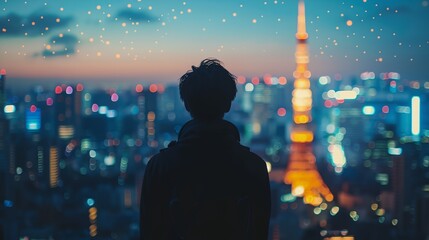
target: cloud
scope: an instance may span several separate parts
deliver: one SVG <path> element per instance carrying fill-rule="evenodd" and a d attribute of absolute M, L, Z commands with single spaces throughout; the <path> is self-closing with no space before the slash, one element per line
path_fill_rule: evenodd
<path fill-rule="evenodd" d="M 75 36 L 71 34 L 66 34 L 61 37 L 60 36 L 56 36 L 52 37 L 44 50 L 40 53 L 37 53 L 33 55 L 36 57 L 42 56 L 45 57 L 52 57 L 67 56 L 75 54 L 76 50 L 76 46 L 79 42 L 79 39 Z"/>
<path fill-rule="evenodd" d="M 35 37 L 40 36 L 46 34 L 55 29 L 63 28 L 67 26 L 71 21 L 73 17 L 61 17 L 55 14 L 32 14 L 27 16 L 23 16 L 16 13 L 10 13 L 4 16 L 0 16 L 0 37 L 8 37 L 25 36 Z"/>
<path fill-rule="evenodd" d="M 142 11 L 137 11 L 129 9 L 123 9 L 117 13 L 117 18 L 120 19 L 131 21 L 137 21 L 135 22 L 143 21 L 148 22 L 152 22 L 157 19 L 156 18 L 152 16 L 152 15 Z"/>
<path fill-rule="evenodd" d="M 75 36 L 71 34 L 66 34 L 61 37 L 59 36 L 55 36 L 50 39 L 50 42 L 54 43 L 52 44 L 67 45 L 65 46 L 72 45 L 76 45 L 78 43 L 79 39 Z"/>

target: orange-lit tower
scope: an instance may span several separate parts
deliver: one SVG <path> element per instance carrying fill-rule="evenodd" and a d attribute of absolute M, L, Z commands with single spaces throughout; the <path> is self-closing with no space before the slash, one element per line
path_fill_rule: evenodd
<path fill-rule="evenodd" d="M 314 136 L 311 124 L 312 118 L 311 112 L 312 108 L 312 92 L 310 88 L 310 81 L 311 73 L 308 69 L 309 57 L 307 43 L 308 35 L 306 31 L 305 8 L 304 1 L 300 0 L 298 7 L 298 29 L 296 34 L 297 42 L 297 46 L 295 55 L 296 63 L 296 69 L 294 73 L 294 89 L 292 93 L 293 121 L 290 137 L 292 143 L 291 146 L 289 160 L 284 180 L 286 184 L 292 185 L 292 194 L 296 196 L 303 197 L 305 203 L 313 205 L 318 205 L 323 202 L 323 198 L 327 201 L 333 201 L 333 196 L 321 177 L 317 169 L 316 163 L 316 159 L 313 153 L 312 144 Z"/>

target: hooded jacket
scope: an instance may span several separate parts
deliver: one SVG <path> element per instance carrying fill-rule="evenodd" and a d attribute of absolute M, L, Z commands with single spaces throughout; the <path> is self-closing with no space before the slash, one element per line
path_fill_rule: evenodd
<path fill-rule="evenodd" d="M 149 240 L 156 239 L 196 239 L 200 240 L 211 239 L 267 239 L 270 214 L 270 188 L 266 164 L 261 158 L 239 143 L 240 139 L 237 128 L 230 122 L 223 120 L 207 122 L 196 120 L 191 120 L 184 125 L 180 131 L 177 142 L 172 142 L 168 148 L 153 156 L 146 167 L 142 189 L 140 215 L 140 223 L 141 239 Z"/>

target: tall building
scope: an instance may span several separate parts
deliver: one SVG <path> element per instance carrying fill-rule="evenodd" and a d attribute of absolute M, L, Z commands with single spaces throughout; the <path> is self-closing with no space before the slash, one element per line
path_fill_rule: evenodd
<path fill-rule="evenodd" d="M 0 72 L 0 199 L 1 203 L 0 208 L 0 215 L 5 216 L 0 219 L 0 239 L 10 239 L 12 236 L 6 230 L 11 227 L 13 227 L 13 221 L 9 221 L 12 215 L 12 210 L 14 203 L 12 198 L 13 196 L 13 189 L 11 186 L 12 179 L 11 181 L 12 176 L 9 172 L 10 150 L 10 143 L 9 139 L 10 135 L 9 128 L 9 121 L 4 114 L 5 100 L 6 102 L 5 91 L 6 69 L 1 69 Z"/>
<path fill-rule="evenodd" d="M 309 57 L 307 43 L 308 35 L 306 31 L 305 8 L 304 1 L 300 0 L 298 7 L 298 21 L 296 37 L 297 41 L 297 46 L 295 55 L 296 59 L 296 69 L 294 73 L 294 89 L 292 93 L 293 121 L 290 136 L 291 142 L 290 155 L 285 175 L 284 182 L 291 185 L 292 193 L 294 196 L 303 197 L 305 204 L 318 205 L 323 202 L 323 198 L 327 201 L 333 201 L 333 196 L 321 177 L 317 169 L 315 155 L 313 154 L 312 143 L 314 139 L 314 133 L 311 125 L 312 117 L 311 111 L 312 109 L 312 94 L 310 81 L 311 73 L 308 69 Z"/>
<path fill-rule="evenodd" d="M 3 115 L 4 113 L 3 108 L 4 110 L 5 104 L 5 99 L 6 101 L 5 94 L 5 87 L 6 75 L 6 71 L 5 69 L 1 69 L 0 72 L 0 115 Z"/>
<path fill-rule="evenodd" d="M 75 88 L 66 85 L 56 86 L 55 91 L 55 113 L 57 125 L 57 132 L 59 138 L 65 140 L 78 137 L 79 133 L 80 126 L 82 99 L 82 92 L 83 88 L 82 84 L 78 84 Z"/>
<path fill-rule="evenodd" d="M 6 158 L 7 154 L 6 149 L 7 149 L 6 142 L 8 130 L 9 129 L 8 122 L 4 114 L 5 98 L 5 89 L 6 71 L 3 69 L 1 69 L 0 76 L 0 174 L 2 177 L 2 174 L 8 172 L 6 171 L 7 167 L 6 165 L 7 161 Z M 3 180 L 2 178 L 2 182 L 4 182 Z"/>

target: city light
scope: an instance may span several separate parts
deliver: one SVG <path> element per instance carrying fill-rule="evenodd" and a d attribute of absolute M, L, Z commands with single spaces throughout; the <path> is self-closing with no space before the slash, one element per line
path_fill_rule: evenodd
<path fill-rule="evenodd" d="M 286 85 L 287 84 L 287 80 L 286 77 L 282 77 L 284 76 L 280 77 L 279 77 L 278 81 L 280 85 Z"/>
<path fill-rule="evenodd" d="M 244 84 L 246 82 L 246 78 L 243 76 L 238 76 L 237 79 L 237 83 L 240 84 Z"/>
<path fill-rule="evenodd" d="M 330 90 L 327 92 L 327 96 L 330 98 L 335 98 L 335 90 L 331 90 L 333 89 Z"/>
<path fill-rule="evenodd" d="M 308 143 L 313 141 L 314 137 L 312 132 L 310 131 L 305 131 L 301 132 L 293 132 L 290 137 L 292 142 L 301 143 Z"/>
<path fill-rule="evenodd" d="M 310 88 L 310 83 L 309 79 L 303 78 L 297 78 L 296 80 L 295 78 L 294 85 L 295 89 L 306 89 Z"/>
<path fill-rule="evenodd" d="M 411 102 L 411 121 L 412 127 L 411 125 L 412 134 L 415 135 L 419 135 L 420 133 L 420 97 L 416 96 L 413 96 Z"/>
<path fill-rule="evenodd" d="M 98 234 L 97 229 L 97 209 L 95 206 L 93 206 L 88 209 L 90 223 L 89 230 L 90 231 L 89 233 L 91 237 L 95 237 Z"/>
<path fill-rule="evenodd" d="M 375 113 L 375 108 L 372 106 L 364 106 L 362 110 L 363 114 L 366 115 L 374 115 Z"/>
<path fill-rule="evenodd" d="M 88 198 L 86 203 L 88 203 L 86 204 L 90 207 L 94 205 L 95 203 L 94 199 L 90 198 Z"/>
<path fill-rule="evenodd" d="M 16 109 L 15 105 L 6 105 L 4 108 L 4 113 L 13 113 L 17 110 Z"/>
<path fill-rule="evenodd" d="M 255 77 L 257 76 L 253 77 L 251 80 L 251 83 L 254 85 L 259 85 L 260 82 L 259 77 Z"/>
<path fill-rule="evenodd" d="M 357 93 L 355 91 L 351 90 L 346 90 L 348 91 L 344 90 L 346 91 L 339 91 L 335 92 L 335 97 L 338 101 L 339 100 L 356 99 L 357 97 Z"/>
<path fill-rule="evenodd" d="M 89 151 L 89 155 L 91 158 L 95 158 L 97 155 L 96 151 L 92 150 Z"/>
<path fill-rule="evenodd" d="M 66 89 L 66 94 L 70 95 L 71 94 L 73 93 L 73 87 L 71 86 L 67 86 Z"/>
<path fill-rule="evenodd" d="M 272 85 L 272 76 L 270 74 L 266 74 L 263 76 L 263 80 L 266 85 Z"/>
<path fill-rule="evenodd" d="M 150 92 L 152 93 L 156 93 L 158 90 L 158 86 L 155 84 L 150 84 L 149 89 Z"/>
<path fill-rule="evenodd" d="M 115 110 L 109 109 L 108 111 L 107 109 L 106 116 L 108 118 L 115 118 L 117 115 L 117 111 Z"/>
<path fill-rule="evenodd" d="M 55 93 L 57 94 L 61 94 L 63 90 L 61 86 L 56 86 L 55 89 Z"/>
<path fill-rule="evenodd" d="M 79 91 L 83 91 L 84 87 L 83 84 L 79 83 L 78 85 L 77 83 L 76 90 L 76 91 L 81 92 Z"/>
<path fill-rule="evenodd" d="M 363 73 L 362 73 L 360 77 L 361 77 L 362 80 L 370 80 L 375 79 L 375 73 L 373 72 L 365 72 Z"/>
<path fill-rule="evenodd" d="M 143 90 L 143 85 L 141 84 L 137 84 L 135 88 L 135 89 L 137 93 L 141 93 Z"/>
<path fill-rule="evenodd" d="M 115 163 L 115 157 L 110 155 L 106 156 L 105 156 L 104 160 L 104 164 L 107 166 L 113 166 Z"/>
<path fill-rule="evenodd" d="M 254 85 L 251 83 L 246 83 L 245 86 L 245 91 L 248 92 L 252 92 L 254 89 Z"/>
<path fill-rule="evenodd" d="M 281 196 L 281 202 L 286 203 L 290 202 L 294 202 L 296 200 L 296 196 L 295 196 L 292 194 L 285 194 Z"/>
<path fill-rule="evenodd" d="M 329 146 L 328 149 L 331 155 L 333 165 L 340 168 L 344 167 L 346 163 L 346 160 L 344 150 L 342 146 L 338 144 L 334 144 Z"/>
<path fill-rule="evenodd" d="M 50 187 L 52 188 L 57 187 L 58 183 L 58 151 L 55 146 L 54 148 L 53 145 L 50 149 L 49 161 L 50 165 L 49 173 L 50 183 Z"/>
<path fill-rule="evenodd" d="M 400 106 L 396 107 L 396 112 L 406 114 L 410 114 L 411 112 L 411 108 L 407 106 Z"/>
<path fill-rule="evenodd" d="M 272 166 L 270 162 L 266 161 L 265 161 L 267 169 L 267 172 L 270 173 L 272 169 Z"/>
<path fill-rule="evenodd" d="M 391 155 L 401 155 L 402 153 L 402 148 L 388 148 L 388 153 Z"/>
<path fill-rule="evenodd" d="M 10 200 L 4 200 L 3 204 L 6 208 L 10 208 L 13 207 L 13 202 Z"/>
<path fill-rule="evenodd" d="M 292 96 L 299 99 L 304 99 L 311 98 L 312 96 L 312 91 L 309 89 L 295 89 L 294 91 L 293 89 Z M 299 102 L 296 103 L 299 104 Z"/>
<path fill-rule="evenodd" d="M 330 213 L 332 216 L 336 216 L 334 215 L 338 214 L 339 210 L 340 210 L 338 206 L 333 206 L 335 207 L 332 207 L 331 211 L 330 209 Z"/>
<path fill-rule="evenodd" d="M 278 85 L 279 83 L 279 78 L 275 77 L 272 77 L 271 80 L 271 84 L 274 85 Z"/>
<path fill-rule="evenodd" d="M 53 100 L 53 99 L 49 97 L 49 98 L 46 99 L 46 105 L 48 106 L 52 106 L 54 101 Z"/>
<path fill-rule="evenodd" d="M 284 108 L 279 108 L 277 111 L 277 115 L 281 117 L 285 116 L 286 114 L 286 109 Z"/>
<path fill-rule="evenodd" d="M 75 131 L 73 126 L 69 125 L 60 125 L 58 128 L 58 133 L 60 138 L 63 139 L 69 139 L 73 137 Z"/>
<path fill-rule="evenodd" d="M 99 111 L 99 107 L 98 104 L 94 104 L 96 103 L 92 104 L 91 110 L 93 111 L 91 112 L 95 112 L 94 113 Z"/>
<path fill-rule="evenodd" d="M 100 106 L 98 110 L 98 113 L 103 115 L 107 114 L 108 108 L 107 106 Z"/>
<path fill-rule="evenodd" d="M 37 109 L 37 107 L 33 105 L 32 105 L 28 111 L 26 111 L 26 129 L 31 131 L 35 131 L 40 130 L 41 126 L 41 113 L 40 109 Z"/>
<path fill-rule="evenodd" d="M 292 189 L 292 195 L 298 197 L 304 196 L 303 195 L 305 190 L 303 186 L 296 186 L 296 187 Z"/>
<path fill-rule="evenodd" d="M 386 114 L 389 113 L 389 109 L 390 111 L 389 106 L 383 106 L 382 108 L 382 112 Z"/>
<path fill-rule="evenodd" d="M 331 82 L 331 78 L 328 76 L 321 76 L 319 79 L 319 84 L 321 85 L 325 85 L 330 83 Z"/>
<path fill-rule="evenodd" d="M 119 97 L 117 93 L 113 93 L 111 96 L 111 101 L 113 102 L 117 102 L 119 99 Z"/>

